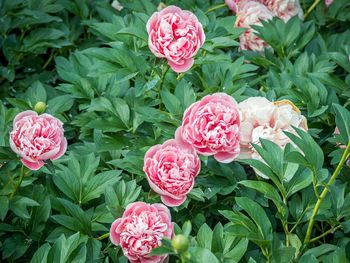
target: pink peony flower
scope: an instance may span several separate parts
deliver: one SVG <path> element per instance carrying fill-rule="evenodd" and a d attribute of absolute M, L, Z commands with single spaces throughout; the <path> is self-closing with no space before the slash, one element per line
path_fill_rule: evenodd
<path fill-rule="evenodd" d="M 161 204 L 149 204 L 142 202 L 136 202 L 128 205 L 121 218 L 116 219 L 112 224 L 110 230 L 110 239 L 113 244 L 121 246 L 124 254 L 129 260 L 132 263 L 141 263 L 145 262 L 150 263 L 162 263 L 167 261 L 167 255 L 157 256 L 148 256 L 153 248 L 160 246 L 164 237 L 172 239 L 174 231 L 169 209 L 165 206 Z"/>
<path fill-rule="evenodd" d="M 292 17 L 298 15 L 300 19 L 303 19 L 303 11 L 300 5 L 299 0 L 260 0 L 260 2 L 266 6 L 271 11 L 277 16 L 286 22 Z"/>
<path fill-rule="evenodd" d="M 292 126 L 305 130 L 307 130 L 307 121 L 305 117 L 301 115 L 300 111 L 293 103 L 288 100 L 283 100 L 275 102 L 271 102 L 263 97 L 251 97 L 238 104 L 241 114 L 241 152 L 239 157 L 243 159 L 251 159 L 249 158 L 263 160 L 251 144 L 260 145 L 260 138 L 267 139 L 274 142 L 282 148 L 284 148 L 286 144 L 291 142 L 289 138 L 284 134 L 284 130 L 296 134 Z M 265 178 L 265 176 L 258 173 L 260 175 Z"/>
<path fill-rule="evenodd" d="M 234 14 L 236 14 L 238 10 L 238 6 L 240 2 L 246 1 L 248 0 L 225 0 L 225 2 L 229 9 L 231 9 Z"/>
<path fill-rule="evenodd" d="M 334 0 L 325 0 L 325 5 L 328 7 L 332 4 Z"/>
<path fill-rule="evenodd" d="M 239 145 L 240 137 L 240 122 L 238 106 L 235 100 L 230 96 L 224 93 L 214 93 L 216 94 L 206 96 L 199 101 L 191 105 L 184 113 L 182 125 L 176 132 L 176 139 L 179 141 L 183 140 L 185 142 L 189 144 L 199 153 L 208 156 L 213 155 L 216 160 L 220 162 L 227 163 L 232 161 L 239 155 L 240 149 Z"/>
<path fill-rule="evenodd" d="M 235 27 L 248 29 L 240 36 L 240 50 L 250 50 L 259 52 L 263 52 L 264 48 L 268 47 L 267 43 L 255 35 L 254 30 L 250 27 L 253 25 L 262 25 L 260 20 L 267 20 L 271 19 L 274 15 L 267 7 L 260 3 L 253 1 L 247 1 L 242 3 L 239 7 L 237 15 L 237 18 L 235 22 Z"/>
<path fill-rule="evenodd" d="M 152 147 L 148 150 L 145 156 L 143 169 L 146 174 L 149 183 L 152 189 L 160 195 L 163 203 L 168 206 L 177 206 L 182 204 L 186 200 L 186 196 L 193 188 L 195 178 L 198 174 L 200 170 L 200 161 L 195 151 L 187 144 L 177 142 L 172 138 L 161 145 L 159 144 Z"/>
<path fill-rule="evenodd" d="M 157 57 L 166 58 L 170 67 L 176 72 L 184 72 L 190 69 L 194 62 L 193 58 L 205 41 L 205 35 L 201 24 L 195 15 L 189 11 L 183 10 L 175 6 L 170 6 L 161 10 L 160 12 L 156 12 L 151 16 L 146 25 L 149 36 L 148 42 L 151 52 Z"/>
<path fill-rule="evenodd" d="M 67 142 L 64 134 L 63 123 L 56 118 L 48 114 L 39 115 L 33 111 L 25 111 L 18 114 L 13 121 L 13 130 L 10 134 L 10 145 L 13 151 L 20 156 L 23 164 L 31 170 L 38 170 L 44 165 L 44 161 L 49 159 L 54 160 L 58 159 L 65 153 L 67 146 Z"/>

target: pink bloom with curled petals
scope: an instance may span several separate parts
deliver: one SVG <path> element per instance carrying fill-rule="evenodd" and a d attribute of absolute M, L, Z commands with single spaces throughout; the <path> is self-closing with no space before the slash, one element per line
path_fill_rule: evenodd
<path fill-rule="evenodd" d="M 205 36 L 202 25 L 191 11 L 183 10 L 175 6 L 170 6 L 163 9 L 159 12 L 155 12 L 148 21 L 146 26 L 149 37 L 148 42 L 149 47 L 153 54 L 158 57 L 167 59 L 170 67 L 176 72 L 184 72 L 190 69 L 194 62 L 193 58 L 205 41 Z"/>
<path fill-rule="evenodd" d="M 235 22 L 235 27 L 241 28 L 245 28 L 246 30 L 240 37 L 240 50 L 250 50 L 259 52 L 263 52 L 265 48 L 270 46 L 263 40 L 255 35 L 255 30 L 250 27 L 253 25 L 262 25 L 260 20 L 270 20 L 274 15 L 267 7 L 260 3 L 253 1 L 248 1 L 241 4 L 237 14 L 237 18 Z"/>
<path fill-rule="evenodd" d="M 31 170 L 38 170 L 45 164 L 44 161 L 49 159 L 51 160 L 55 160 L 59 158 L 65 153 L 67 146 L 67 141 L 64 135 L 63 123 L 59 120 L 51 115 L 47 114 L 38 115 L 36 112 L 28 110 L 20 113 L 16 116 L 13 122 L 13 129 L 10 135 L 10 145 L 12 150 L 21 157 L 22 163 Z"/>
<path fill-rule="evenodd" d="M 240 139 L 240 120 L 238 106 L 235 100 L 230 96 L 224 93 L 214 93 L 216 94 L 206 96 L 199 101 L 192 104 L 185 112 L 183 117 L 182 126 L 176 131 L 176 140 L 180 141 L 181 140 L 191 145 L 197 153 L 209 156 L 213 155 L 216 160 L 223 163 L 229 163 L 237 157 L 240 151 L 239 143 Z"/>
<path fill-rule="evenodd" d="M 142 202 L 136 202 L 128 205 L 121 218 L 116 219 L 112 224 L 110 230 L 110 239 L 113 244 L 121 247 L 124 254 L 129 260 L 132 263 L 162 263 L 167 261 L 167 255 L 155 256 L 149 256 L 149 255 L 153 248 L 160 246 L 164 237 L 171 239 L 174 233 L 174 227 L 171 221 L 171 215 L 169 209 L 165 206 L 161 204 L 149 204 Z"/>
<path fill-rule="evenodd" d="M 295 134 L 293 126 L 306 131 L 307 129 L 307 120 L 300 112 L 298 108 L 291 102 L 287 100 L 272 102 L 263 97 L 251 97 L 239 103 L 239 107 L 241 115 L 241 140 L 240 144 L 241 148 L 240 158 L 245 159 L 254 159 L 263 160 L 254 148 L 252 144 L 260 145 L 260 138 L 266 139 L 271 141 L 283 148 L 292 141 L 284 134 L 284 130 Z M 266 178 L 263 174 L 257 173 L 262 177 Z"/>
<path fill-rule="evenodd" d="M 163 203 L 168 206 L 179 206 L 186 200 L 186 196 L 192 189 L 194 185 L 194 181 L 200 170 L 200 160 L 196 152 L 187 144 L 178 142 L 172 138 L 161 145 L 159 144 L 152 147 L 146 152 L 144 160 L 144 165 L 143 169 L 146 174 L 150 186 L 156 193 L 160 194 Z"/>
<path fill-rule="evenodd" d="M 286 22 L 292 17 L 298 15 L 299 19 L 303 19 L 303 11 L 300 5 L 299 0 L 260 0 L 260 2 L 266 6 L 271 11 L 277 16 Z"/>

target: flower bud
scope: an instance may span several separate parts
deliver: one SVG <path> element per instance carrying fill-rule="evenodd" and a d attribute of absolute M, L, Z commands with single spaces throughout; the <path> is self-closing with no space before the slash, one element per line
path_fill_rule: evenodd
<path fill-rule="evenodd" d="M 45 102 L 40 101 L 36 103 L 34 107 L 34 111 L 38 113 L 39 114 L 41 114 L 45 112 L 47 106 Z"/>
<path fill-rule="evenodd" d="M 183 252 L 187 251 L 187 250 L 189 246 L 189 241 L 187 237 L 181 234 L 177 235 L 175 235 L 171 242 L 172 246 L 176 251 L 180 253 Z"/>

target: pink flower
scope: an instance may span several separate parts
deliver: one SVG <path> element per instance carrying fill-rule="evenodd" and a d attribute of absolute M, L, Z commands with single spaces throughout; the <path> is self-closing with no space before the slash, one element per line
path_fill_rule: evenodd
<path fill-rule="evenodd" d="M 303 19 L 303 11 L 300 5 L 299 0 L 260 0 L 260 2 L 266 6 L 271 11 L 277 16 L 286 22 L 292 17 L 298 15 L 300 19 Z"/>
<path fill-rule="evenodd" d="M 160 195 L 163 203 L 168 206 L 177 206 L 181 204 L 186 200 L 186 196 L 193 188 L 195 178 L 198 174 L 200 170 L 200 161 L 195 151 L 187 144 L 177 142 L 172 138 L 161 145 L 159 144 L 152 147 L 148 150 L 145 156 L 143 169 L 146 174 L 149 183 L 152 189 Z"/>
<path fill-rule="evenodd" d="M 63 123 L 56 118 L 48 114 L 39 115 L 33 111 L 25 111 L 18 114 L 13 121 L 13 130 L 10 134 L 10 145 L 13 151 L 20 156 L 23 164 L 31 170 L 38 170 L 44 165 L 44 161 L 49 159 L 54 160 L 58 159 L 65 153 L 67 146 L 67 142 L 64 134 Z"/>
<path fill-rule="evenodd" d="M 148 43 L 150 49 L 155 56 L 161 58 L 163 57 L 167 59 L 170 67 L 176 72 L 184 72 L 190 69 L 194 62 L 193 58 L 205 41 L 205 35 L 201 24 L 195 15 L 189 11 L 183 10 L 175 6 L 170 6 L 163 9 L 159 12 L 156 12 L 151 16 L 146 25 L 149 36 Z"/>
<path fill-rule="evenodd" d="M 260 138 L 267 139 L 274 142 L 282 148 L 284 148 L 286 144 L 291 142 L 289 138 L 284 134 L 284 130 L 296 134 L 292 126 L 305 130 L 307 130 L 307 122 L 305 117 L 301 115 L 300 111 L 294 104 L 287 100 L 283 100 L 275 102 L 271 102 L 263 97 L 252 97 L 245 100 L 239 104 L 241 115 L 241 153 L 239 157 L 243 159 L 251 159 L 249 158 L 263 160 L 251 144 L 256 144 L 260 145 Z M 264 175 L 258 174 L 262 176 L 266 178 Z"/>
<path fill-rule="evenodd" d="M 240 36 L 240 50 L 250 50 L 259 52 L 263 52 L 264 48 L 268 47 L 267 43 L 255 35 L 254 30 L 250 27 L 253 25 L 262 25 L 260 20 L 267 20 L 271 19 L 274 15 L 267 7 L 260 3 L 253 1 L 245 1 L 239 7 L 237 15 L 237 18 L 235 22 L 235 27 L 248 29 Z"/>
<path fill-rule="evenodd" d="M 236 158 L 240 151 L 239 143 L 240 139 L 240 122 L 238 106 L 235 100 L 230 96 L 224 93 L 214 93 L 216 94 L 206 96 L 199 101 L 191 105 L 184 113 L 182 125 L 176 132 L 176 138 L 178 141 L 182 140 L 190 145 L 199 153 L 208 156 L 213 155 L 216 160 L 220 162 L 226 163 L 230 162 Z"/>
<path fill-rule="evenodd" d="M 113 244 L 121 246 L 124 254 L 129 260 L 132 263 L 162 263 L 166 261 L 167 257 L 166 255 L 158 256 L 149 256 L 149 255 L 153 248 L 160 246 L 164 237 L 171 239 L 174 232 L 169 209 L 165 206 L 161 204 L 149 204 L 142 202 L 136 202 L 128 205 L 121 218 L 116 219 L 112 224 L 110 230 L 110 239 Z"/>
<path fill-rule="evenodd" d="M 236 14 L 238 10 L 238 6 L 240 2 L 245 1 L 247 0 L 225 0 L 226 5 L 230 8 L 228 9 L 231 9 L 234 14 Z"/>
<path fill-rule="evenodd" d="M 328 7 L 332 4 L 334 0 L 325 0 L 325 5 Z"/>

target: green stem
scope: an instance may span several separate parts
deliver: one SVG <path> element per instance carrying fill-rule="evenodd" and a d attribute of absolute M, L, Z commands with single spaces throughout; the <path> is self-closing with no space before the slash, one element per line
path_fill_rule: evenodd
<path fill-rule="evenodd" d="M 267 261 L 265 262 L 270 263 L 270 257 L 269 253 L 267 249 L 261 247 L 262 252 L 264 256 L 265 256 Z"/>
<path fill-rule="evenodd" d="M 350 142 L 349 142 L 341 159 L 330 179 L 323 190 L 318 199 L 313 210 L 310 220 L 310 222 L 307 229 L 306 234 L 304 241 L 305 244 L 309 244 L 312 231 L 312 229 L 314 224 L 314 220 L 319 210 L 321 205 L 327 194 L 331 185 L 333 184 L 340 172 L 345 162 L 348 158 L 350 153 Z"/>
<path fill-rule="evenodd" d="M 160 78 L 159 93 L 162 89 L 163 85 L 166 74 L 168 71 L 170 67 L 167 65 L 163 67 L 162 71 L 161 80 Z"/>
<path fill-rule="evenodd" d="M 43 66 L 43 68 L 41 69 L 45 70 L 46 68 L 52 60 L 54 56 L 54 52 L 51 52 L 51 53 L 48 59 Z"/>
<path fill-rule="evenodd" d="M 304 16 L 304 19 L 306 19 L 306 18 L 315 8 L 320 2 L 322 0 L 315 0 L 315 1 L 309 8 L 306 12 Z"/>
<path fill-rule="evenodd" d="M 307 207 L 302 213 L 300 217 L 298 219 L 295 224 L 290 231 L 290 233 L 292 233 L 300 223 L 305 214 L 310 208 L 311 207 Z"/>
<path fill-rule="evenodd" d="M 311 239 L 310 241 L 311 242 L 309 243 L 314 242 L 318 240 L 331 233 L 332 233 L 343 226 L 339 225 L 335 227 L 333 227 L 325 232 L 319 236 Z"/>
<path fill-rule="evenodd" d="M 283 223 L 283 228 L 285 233 L 286 239 L 286 246 L 288 247 L 290 243 L 289 238 L 289 233 L 288 226 L 287 222 L 283 222 L 282 225 Z"/>
<path fill-rule="evenodd" d="M 167 72 L 168 72 L 169 68 L 170 68 L 169 65 L 167 65 L 162 68 L 162 73 L 159 86 L 158 91 L 158 97 L 160 100 L 161 96 L 161 92 L 164 82 L 165 77 Z M 162 110 L 163 109 L 162 105 L 163 106 L 161 102 L 160 102 L 159 106 L 159 110 Z"/>
<path fill-rule="evenodd" d="M 19 188 L 23 180 L 25 174 L 24 171 L 24 166 L 22 163 L 20 178 L 15 188 L 11 194 L 10 197 L 11 198 L 15 195 Z"/>
<path fill-rule="evenodd" d="M 106 233 L 96 238 L 98 240 L 102 240 L 109 237 L 110 234 L 108 233 Z"/>
<path fill-rule="evenodd" d="M 209 14 L 208 13 L 224 7 L 228 5 L 225 4 L 222 4 L 218 5 L 208 9 L 205 13 L 205 14 Z"/>

